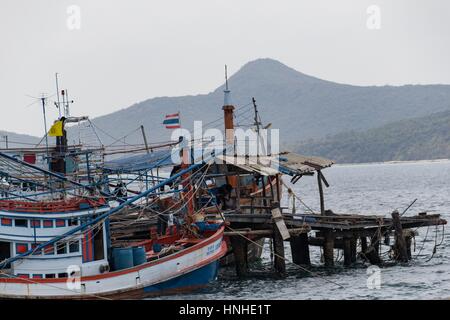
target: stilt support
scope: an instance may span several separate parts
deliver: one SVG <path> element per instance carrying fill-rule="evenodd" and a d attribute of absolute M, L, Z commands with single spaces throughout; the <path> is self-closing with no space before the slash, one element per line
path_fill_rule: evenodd
<path fill-rule="evenodd" d="M 344 261 L 344 263 L 345 266 L 350 266 L 352 262 L 351 238 L 345 237 L 343 240 Z"/>
<path fill-rule="evenodd" d="M 323 248 L 324 262 L 326 267 L 333 267 L 334 265 L 334 235 L 330 232 L 325 232 L 324 235 L 324 243 Z"/>
<path fill-rule="evenodd" d="M 391 215 L 392 215 L 392 222 L 394 227 L 395 233 L 395 248 L 397 259 L 402 262 L 407 262 L 408 260 L 407 246 L 403 232 L 403 229 L 400 220 L 400 216 L 398 211 L 394 211 Z"/>
<path fill-rule="evenodd" d="M 298 265 L 305 265 L 309 266 L 311 264 L 310 260 L 310 256 L 308 239 L 308 235 L 307 233 L 303 233 L 297 236 L 292 236 L 290 240 L 291 251 L 293 260 L 294 263 Z"/>
<path fill-rule="evenodd" d="M 286 273 L 285 256 L 284 247 L 284 243 L 283 238 L 280 233 L 276 225 L 274 223 L 273 226 L 273 236 L 274 266 L 275 270 L 278 274 L 279 275 L 284 276 Z"/>
<path fill-rule="evenodd" d="M 233 251 L 237 276 L 241 278 L 248 275 L 248 243 L 246 239 L 241 236 L 230 236 L 230 240 Z"/>

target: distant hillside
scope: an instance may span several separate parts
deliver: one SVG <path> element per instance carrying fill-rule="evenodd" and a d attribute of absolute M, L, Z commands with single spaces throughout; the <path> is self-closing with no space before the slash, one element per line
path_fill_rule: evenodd
<path fill-rule="evenodd" d="M 333 136 L 318 140 L 311 140 L 303 143 L 296 147 L 296 151 L 306 154 L 324 156 L 332 159 L 340 163 L 378 162 L 379 161 L 437 159 L 450 158 L 450 111 L 447 111 L 423 117 L 391 123 L 375 129 L 371 129 L 363 132 L 350 131 Z"/>
<path fill-rule="evenodd" d="M 40 138 L 28 135 L 9 132 L 0 130 L 0 149 L 2 149 L 6 148 L 6 140 L 5 136 L 7 136 L 8 143 L 8 147 L 10 148 L 21 147 L 28 147 L 32 146 L 40 141 Z"/>
<path fill-rule="evenodd" d="M 277 61 L 269 59 L 260 59 L 247 63 L 236 73 L 229 80 L 233 100 L 236 106 L 248 105 L 252 97 L 256 98 L 263 122 L 273 124 L 272 128 L 280 128 L 280 137 L 285 146 L 295 146 L 300 141 L 311 138 L 319 138 L 350 130 L 365 130 L 403 119 L 418 117 L 450 109 L 450 85 L 410 85 L 398 87 L 389 86 L 377 87 L 365 87 L 340 84 L 322 80 L 301 73 Z M 210 93 L 193 96 L 171 97 L 160 97 L 147 100 L 113 113 L 92 120 L 97 126 L 117 138 L 123 136 L 143 124 L 146 129 L 149 141 L 160 141 L 169 139 L 171 131 L 164 128 L 161 123 L 165 114 L 181 111 L 183 125 L 190 129 L 194 120 L 203 120 L 205 124 L 222 116 L 223 86 Z M 126 139 L 126 143 L 142 143 L 142 138 L 136 133 Z M 237 116 L 237 123 L 247 124 L 251 121 L 250 114 Z M 112 138 L 105 134 L 98 132 L 105 144 L 112 142 Z M 214 124 L 221 128 L 223 124 L 219 121 Z"/>

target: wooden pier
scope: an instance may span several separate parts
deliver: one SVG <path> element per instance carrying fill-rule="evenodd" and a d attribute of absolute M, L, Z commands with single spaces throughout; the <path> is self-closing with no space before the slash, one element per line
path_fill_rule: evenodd
<path fill-rule="evenodd" d="M 344 259 L 343 266 L 351 266 L 359 260 L 382 266 L 384 262 L 380 255 L 380 245 L 382 241 L 386 244 L 391 244 L 392 256 L 395 261 L 405 263 L 411 260 L 411 251 L 412 239 L 416 233 L 414 229 L 423 227 L 445 225 L 446 221 L 436 214 L 421 213 L 415 216 L 403 217 L 395 210 L 390 217 L 359 215 L 335 214 L 330 211 L 326 211 L 322 214 L 292 214 L 278 208 L 274 208 L 269 214 L 249 214 L 230 212 L 224 214 L 228 227 L 225 234 L 229 237 L 235 260 L 237 276 L 245 276 L 249 274 L 248 263 L 246 252 L 249 244 L 263 238 L 270 238 L 274 255 L 274 269 L 278 274 L 283 275 L 286 269 L 285 248 L 284 243 L 289 242 L 292 255 L 292 263 L 301 266 L 311 266 L 310 251 L 310 246 L 318 246 L 322 248 L 324 267 L 335 267 L 335 249 L 343 250 Z"/>

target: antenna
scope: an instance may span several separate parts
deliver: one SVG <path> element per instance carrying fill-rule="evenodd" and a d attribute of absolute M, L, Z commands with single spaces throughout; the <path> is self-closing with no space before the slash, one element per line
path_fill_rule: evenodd
<path fill-rule="evenodd" d="M 59 89 L 58 77 L 58 73 L 55 73 L 56 83 L 57 100 L 57 106 L 59 113 L 59 118 L 61 118 L 60 100 Z"/>
<path fill-rule="evenodd" d="M 66 118 L 70 116 L 69 105 L 69 103 L 73 103 L 73 101 L 69 101 L 68 89 L 67 91 L 67 89 L 65 90 L 66 94 L 66 103 L 64 111 L 64 115 Z"/>

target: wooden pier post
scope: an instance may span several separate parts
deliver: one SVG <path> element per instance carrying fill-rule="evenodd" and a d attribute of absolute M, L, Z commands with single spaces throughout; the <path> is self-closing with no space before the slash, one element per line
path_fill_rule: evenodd
<path fill-rule="evenodd" d="M 412 238 L 410 236 L 406 236 L 405 239 L 406 243 L 407 255 L 408 260 L 411 260 L 412 258 L 412 253 L 411 249 L 412 243 Z"/>
<path fill-rule="evenodd" d="M 290 241 L 291 250 L 293 262 L 298 265 L 304 265 L 308 266 L 311 264 L 310 257 L 308 238 L 308 234 L 306 233 L 301 233 L 300 235 L 296 236 L 291 236 Z"/>
<path fill-rule="evenodd" d="M 344 237 L 343 240 L 344 261 L 344 266 L 350 266 L 352 262 L 352 257 L 351 238 L 347 237 Z"/>
<path fill-rule="evenodd" d="M 392 211 L 391 217 L 392 215 L 392 221 L 395 231 L 395 246 L 396 254 L 398 258 L 397 259 L 402 262 L 407 262 L 408 260 L 407 246 L 406 243 L 403 233 L 403 229 L 401 224 L 399 212 L 397 210 L 393 212 Z"/>
<path fill-rule="evenodd" d="M 361 245 L 361 252 L 364 253 L 367 251 L 367 237 L 363 236 L 364 237 L 360 237 Z"/>
<path fill-rule="evenodd" d="M 273 238 L 274 264 L 274 268 L 277 273 L 282 276 L 284 276 L 286 272 L 285 258 L 284 245 L 284 241 L 282 236 L 275 223 L 273 225 Z"/>
<path fill-rule="evenodd" d="M 332 232 L 326 231 L 328 232 L 324 232 L 324 241 L 323 248 L 324 262 L 326 267 L 333 267 L 334 265 L 334 236 Z"/>
<path fill-rule="evenodd" d="M 412 258 L 412 248 L 411 250 L 412 244 L 412 238 L 414 237 L 414 233 L 412 230 L 408 229 L 404 231 L 406 244 L 407 254 L 409 260 L 413 259 Z"/>
<path fill-rule="evenodd" d="M 357 259 L 357 241 L 355 237 L 353 237 L 350 239 L 351 253 L 351 263 L 356 263 Z"/>
<path fill-rule="evenodd" d="M 241 236 L 230 236 L 230 240 L 233 251 L 237 276 L 241 278 L 248 275 L 248 243 L 246 239 Z"/>

